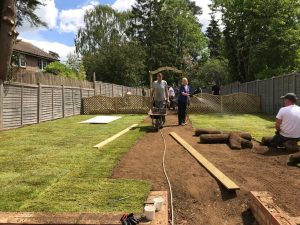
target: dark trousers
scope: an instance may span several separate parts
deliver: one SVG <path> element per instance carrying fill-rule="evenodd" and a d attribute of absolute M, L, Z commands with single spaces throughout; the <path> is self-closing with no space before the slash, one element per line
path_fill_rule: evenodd
<path fill-rule="evenodd" d="M 295 140 L 299 141 L 299 138 L 290 138 L 282 136 L 279 132 L 273 137 L 273 138 L 270 143 L 269 146 L 272 147 L 276 148 L 277 147 L 283 147 L 283 145 L 286 141 L 291 140 Z"/>
<path fill-rule="evenodd" d="M 186 114 L 187 106 L 187 102 L 184 102 L 178 101 L 178 123 L 181 124 L 187 122 L 185 121 L 186 119 Z"/>

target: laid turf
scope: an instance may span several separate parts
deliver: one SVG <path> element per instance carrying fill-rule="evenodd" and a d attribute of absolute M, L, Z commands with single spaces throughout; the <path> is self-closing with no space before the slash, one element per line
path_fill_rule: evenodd
<path fill-rule="evenodd" d="M 275 131 L 275 116 L 264 115 L 242 114 L 205 114 L 199 115 L 193 114 L 195 115 L 190 115 L 190 119 L 194 128 L 211 128 L 220 130 L 225 131 L 243 131 L 251 133 L 256 139 L 260 139 L 264 136 L 273 136 Z"/>
<path fill-rule="evenodd" d="M 135 123 L 141 123 L 145 116 L 127 116 L 106 125 L 79 124 L 78 122 L 91 118 L 91 116 L 78 116 L 40 124 L 9 131 L 0 132 L 0 211 L 48 211 L 53 212 L 57 211 L 88 212 L 140 212 L 144 201 L 150 189 L 150 184 L 144 181 L 122 180 L 113 180 L 109 178 L 117 162 L 145 133 L 145 129 L 136 128 L 99 150 L 91 147 L 107 138 Z"/>

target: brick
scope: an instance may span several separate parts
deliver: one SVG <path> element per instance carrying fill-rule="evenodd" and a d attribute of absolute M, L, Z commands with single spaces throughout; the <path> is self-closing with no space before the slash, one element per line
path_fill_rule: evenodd
<path fill-rule="evenodd" d="M 292 218 L 275 204 L 271 196 L 268 192 L 257 192 L 254 191 L 250 192 L 250 199 L 249 204 L 254 216 L 259 224 L 262 225 L 297 225 L 296 220 Z"/>

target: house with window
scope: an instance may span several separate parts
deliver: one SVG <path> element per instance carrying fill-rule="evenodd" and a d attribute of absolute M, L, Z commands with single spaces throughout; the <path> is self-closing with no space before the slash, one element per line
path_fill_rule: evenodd
<path fill-rule="evenodd" d="M 59 57 L 57 53 L 51 51 L 48 53 L 30 43 L 21 40 L 17 40 L 13 48 L 13 56 L 14 56 L 13 60 L 14 60 L 13 64 L 23 70 L 36 72 L 44 70 L 48 64 L 52 62 L 59 61 Z"/>

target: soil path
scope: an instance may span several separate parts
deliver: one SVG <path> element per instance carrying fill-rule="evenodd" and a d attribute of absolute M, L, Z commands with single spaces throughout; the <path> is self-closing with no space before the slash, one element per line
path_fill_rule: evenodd
<path fill-rule="evenodd" d="M 300 169 L 287 166 L 288 155 L 283 153 L 270 153 L 260 154 L 249 150 L 237 151 L 233 151 L 226 145 L 204 145 L 198 143 L 198 138 L 193 136 L 194 131 L 191 125 L 185 126 L 177 126 L 177 119 L 176 115 L 169 115 L 163 133 L 166 139 L 167 147 L 166 163 L 168 172 L 173 188 L 175 215 L 175 224 L 180 225 L 199 225 L 203 224 L 212 225 L 220 224 L 225 225 L 235 225 L 239 224 L 250 225 L 256 224 L 248 206 L 248 195 L 249 191 L 267 191 L 271 192 L 277 204 L 293 216 L 300 216 Z M 149 132 L 129 151 L 127 155 L 123 157 L 113 172 L 113 178 L 137 179 L 147 180 L 152 183 L 152 190 L 169 190 L 162 169 L 162 159 L 164 147 L 160 133 L 153 132 Z M 229 192 L 220 184 L 184 149 L 177 143 L 173 139 L 168 133 L 173 131 L 176 132 L 218 168 L 240 186 L 242 189 L 236 192 Z M 146 121 L 150 123 L 150 119 Z"/>

